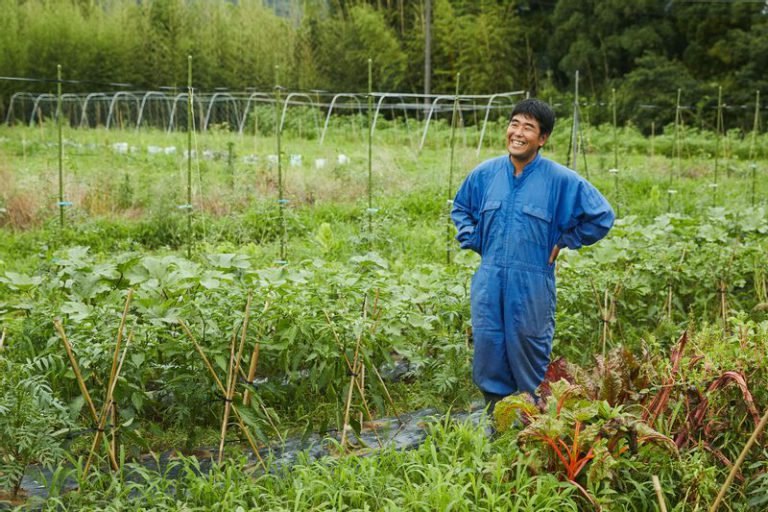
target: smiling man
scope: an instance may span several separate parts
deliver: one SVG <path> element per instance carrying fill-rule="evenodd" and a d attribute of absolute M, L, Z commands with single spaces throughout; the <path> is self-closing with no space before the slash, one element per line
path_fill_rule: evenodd
<path fill-rule="evenodd" d="M 590 183 L 573 171 L 539 155 L 539 150 L 547 141 L 554 127 L 555 116 L 548 104 L 536 99 L 526 99 L 514 107 L 506 133 L 507 155 L 485 161 L 469 174 L 456 195 L 451 216 L 458 230 L 457 238 L 462 249 L 471 249 L 482 256 L 481 263 L 472 280 L 471 293 L 471 314 L 474 342 L 473 380 L 482 392 L 491 411 L 498 400 L 513 393 L 526 392 L 533 394 L 542 381 L 548 367 L 555 325 L 555 261 L 561 248 L 578 249 L 602 239 L 613 225 L 614 213 L 608 202 Z"/>

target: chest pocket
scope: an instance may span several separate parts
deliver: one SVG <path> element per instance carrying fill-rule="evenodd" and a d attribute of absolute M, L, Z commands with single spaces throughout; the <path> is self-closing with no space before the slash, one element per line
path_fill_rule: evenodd
<path fill-rule="evenodd" d="M 521 230 L 523 239 L 534 243 L 538 245 L 545 246 L 549 246 L 549 235 L 552 218 L 552 214 L 542 207 L 531 204 L 525 204 L 522 209 L 523 213 Z"/>
<path fill-rule="evenodd" d="M 504 233 L 504 220 L 501 211 L 502 202 L 497 200 L 488 200 L 483 206 L 481 212 L 481 241 L 482 255 L 486 255 L 489 245 L 493 243 L 494 239 L 494 234 Z"/>

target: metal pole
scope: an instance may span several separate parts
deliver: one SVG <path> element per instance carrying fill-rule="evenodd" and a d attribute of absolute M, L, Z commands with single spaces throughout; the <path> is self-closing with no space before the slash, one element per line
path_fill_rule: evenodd
<path fill-rule="evenodd" d="M 431 0 L 425 0 L 425 27 L 424 72 L 424 97 L 425 114 L 430 102 L 429 96 L 431 93 L 431 17 Z"/>
<path fill-rule="evenodd" d="M 368 58 L 368 90 L 367 105 L 368 127 L 368 181 L 367 185 L 368 205 L 367 214 L 368 212 L 368 233 L 372 238 L 372 216 L 374 212 L 372 202 L 372 91 L 372 59 Z M 369 243 L 373 242 L 371 237 Z"/>
<path fill-rule="evenodd" d="M 456 85 L 451 123 L 450 146 L 450 155 L 449 176 L 447 194 L 447 203 L 449 207 L 449 214 L 446 226 L 446 264 L 451 265 L 451 255 L 452 249 L 451 244 L 452 224 L 450 216 L 450 212 L 452 203 L 453 191 L 453 178 L 455 158 L 455 134 L 459 101 L 460 79 L 460 73 L 456 74 Z"/>
<path fill-rule="evenodd" d="M 576 172 L 578 164 L 577 162 L 579 139 L 579 99 L 578 95 L 579 79 L 579 71 L 577 70 L 575 74 L 575 91 L 573 109 L 573 123 L 571 137 L 568 160 L 566 166 L 571 167 Z M 572 156 L 572 161 L 570 160 Z"/>
<path fill-rule="evenodd" d="M 750 145 L 749 157 L 750 161 L 752 185 L 751 196 L 751 205 L 754 206 L 756 197 L 756 175 L 757 165 L 755 161 L 755 149 L 757 133 L 760 127 L 760 91 L 756 90 L 755 110 L 752 135 Z"/>
<path fill-rule="evenodd" d="M 57 109 L 56 114 L 58 138 L 58 167 L 59 189 L 59 218 L 60 228 L 63 229 L 64 225 L 64 209 L 63 172 L 63 151 L 62 128 L 62 69 L 61 65 L 57 65 Z"/>
<path fill-rule="evenodd" d="M 234 190 L 235 183 L 234 156 L 234 142 L 231 141 L 227 143 L 228 152 L 227 161 L 227 166 L 230 183 L 230 187 Z"/>
<path fill-rule="evenodd" d="M 282 169 L 281 126 L 280 106 L 281 98 L 279 80 L 279 66 L 275 64 L 275 124 L 277 151 L 278 189 L 278 209 L 280 229 L 280 264 L 286 264 L 286 230 L 284 209 L 286 201 L 284 195 Z"/>
<path fill-rule="evenodd" d="M 711 186 L 713 194 L 712 202 L 714 207 L 717 203 L 717 194 L 718 180 L 719 162 L 721 143 L 723 126 L 722 107 L 722 86 L 718 86 L 718 100 L 716 118 L 716 143 L 714 163 L 714 171 L 713 182 Z"/>
<path fill-rule="evenodd" d="M 676 167 L 679 173 L 681 164 L 681 155 L 682 151 L 681 146 L 681 126 L 682 122 L 681 115 L 681 107 L 680 103 L 681 99 L 681 89 L 678 89 L 677 96 L 675 118 L 675 137 Z M 668 207 L 667 212 L 671 212 L 672 197 L 676 192 L 676 190 L 672 189 L 674 173 L 674 167 L 670 166 L 667 195 L 668 193 Z"/>
<path fill-rule="evenodd" d="M 187 126 L 187 143 L 188 147 L 187 156 L 187 202 L 185 206 L 187 210 L 187 257 L 190 258 L 192 249 L 192 132 L 194 128 L 193 119 L 194 114 L 193 103 L 192 72 L 192 56 L 188 54 L 188 79 Z"/>
<path fill-rule="evenodd" d="M 617 119 L 616 96 L 616 92 L 615 88 L 612 88 L 612 107 L 613 129 L 613 135 L 614 157 L 614 168 L 618 169 L 618 148 L 617 125 Z"/>

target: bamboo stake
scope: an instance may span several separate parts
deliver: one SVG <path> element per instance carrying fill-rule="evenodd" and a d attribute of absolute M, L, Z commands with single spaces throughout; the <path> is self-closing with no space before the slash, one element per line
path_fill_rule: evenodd
<path fill-rule="evenodd" d="M 110 372 L 110 378 L 115 372 L 118 362 L 118 358 L 122 340 L 126 319 L 133 294 L 133 289 L 128 289 L 126 300 L 117 335 L 116 344 L 114 352 L 112 366 Z"/>
<path fill-rule="evenodd" d="M 266 408 L 260 398 L 258 400 L 261 409 L 264 413 L 266 418 L 270 425 L 274 430 L 281 442 L 284 442 L 284 438 L 279 430 L 272 420 Z M 238 374 L 243 381 L 250 385 L 255 387 L 253 380 L 255 377 L 248 379 L 242 368 L 238 368 Z M 250 394 L 249 396 L 249 403 L 245 404 L 245 400 L 243 405 L 251 405 L 250 404 Z M 249 388 L 247 388 L 243 396 L 249 392 Z"/>
<path fill-rule="evenodd" d="M 227 427 L 231 405 L 231 398 L 230 400 L 232 378 L 235 354 L 236 334 L 236 330 L 233 334 L 230 346 L 230 356 L 226 380 L 227 382 L 227 387 L 224 393 L 225 406 L 220 435 L 220 442 L 217 460 L 218 464 L 221 464 L 223 456 L 224 445 L 227 431 Z"/>
<path fill-rule="evenodd" d="M 344 351 L 344 348 L 330 318 L 328 312 L 324 311 L 328 323 L 345 360 L 348 368 L 351 373 L 353 371 L 351 362 Z M 372 365 L 372 368 L 379 381 L 392 408 L 399 420 L 400 415 L 398 412 L 394 402 L 382 377 L 374 365 Z"/>
<path fill-rule="evenodd" d="M 79 366 L 74 356 L 71 345 L 68 340 L 62 325 L 59 319 L 54 319 L 54 325 L 62 339 L 71 365 L 75 374 L 81 393 L 87 404 L 93 420 L 95 424 L 99 425 L 99 417 L 80 371 Z M 112 466 L 114 470 L 119 470 L 119 465 L 115 455 L 116 451 L 114 447 L 108 445 L 108 455 Z M 113 420 L 113 425 L 117 424 Z"/>
<path fill-rule="evenodd" d="M 2 335 L 0 335 L 0 350 L 4 349 L 3 348 L 6 335 L 6 327 L 4 326 L 3 328 Z"/>
<path fill-rule="evenodd" d="M 667 307 L 667 315 L 668 321 L 672 322 L 672 314 L 673 292 L 671 280 L 670 281 L 668 286 Z"/>
<path fill-rule="evenodd" d="M 750 437 L 730 471 L 726 479 L 710 509 L 709 512 L 715 512 L 718 508 L 724 497 L 726 492 L 739 470 L 752 446 L 765 428 L 768 423 L 768 408 Z"/>
<path fill-rule="evenodd" d="M 720 297 L 720 301 L 721 313 L 723 324 L 723 329 L 725 333 L 727 329 L 727 312 L 728 312 L 726 296 L 727 288 L 725 281 L 721 279 L 718 284 L 718 286 Z"/>
<path fill-rule="evenodd" d="M 361 360 L 360 368 L 361 367 L 360 373 L 363 381 L 362 384 L 359 380 L 355 379 L 353 381 L 361 397 L 364 408 L 370 421 L 373 422 L 374 418 L 370 410 L 364 391 L 364 380 L 365 366 Z M 343 351 L 343 345 L 341 348 L 344 359 L 351 374 L 354 376 L 356 372 L 354 370 L 345 352 Z M 375 427 L 372 429 L 377 440 L 379 447 L 383 447 L 383 444 Z M 360 423 L 363 423 L 362 411 L 360 414 Z M 388 394 L 385 387 L 385 392 Z"/>
<path fill-rule="evenodd" d="M 83 478 L 85 478 L 90 468 L 93 457 L 104 432 L 104 429 L 110 410 L 114 405 L 112 401 L 113 394 L 118 378 L 120 372 L 131 341 L 133 337 L 133 331 L 131 331 L 126 342 L 125 348 L 117 366 L 114 372 L 110 377 L 106 398 L 100 415 L 97 429 L 85 467 L 83 471 Z"/>
<path fill-rule="evenodd" d="M 356 386 L 361 396 L 362 401 L 365 406 L 367 402 L 365 395 L 365 366 L 364 361 L 361 360 L 360 368 L 360 372 L 356 384 Z M 363 413 L 364 412 L 360 411 L 359 416 L 359 424 L 362 425 L 363 423 Z M 370 414 L 369 414 L 370 419 L 373 420 Z M 367 405 L 365 408 L 367 409 Z"/>
<path fill-rule="evenodd" d="M 118 408 L 117 403 L 113 401 L 111 409 L 111 414 L 112 428 L 110 432 L 110 437 L 111 437 L 109 445 L 111 448 L 112 455 L 117 453 L 117 433 L 116 433 L 118 422 Z"/>
<path fill-rule="evenodd" d="M 346 442 L 347 428 L 349 425 L 349 418 L 352 396 L 354 388 L 354 384 L 355 380 L 358 361 L 357 360 L 357 356 L 355 356 L 350 383 L 349 385 L 347 398 L 346 401 L 344 419 L 342 431 L 341 444 L 342 448 L 346 448 Z"/>
<path fill-rule="evenodd" d="M 54 325 L 63 341 L 69 360 L 74 372 L 82 394 L 87 404 L 88 404 L 91 415 L 95 423 L 98 423 L 98 415 L 90 395 L 84 381 L 77 362 L 73 354 L 72 348 L 67 338 L 62 325 L 59 319 L 54 319 Z"/>
<path fill-rule="evenodd" d="M 231 347 L 230 362 L 230 366 L 228 376 L 228 384 L 225 399 L 225 410 L 222 424 L 220 444 L 218 458 L 218 463 L 221 464 L 223 455 L 224 444 L 227 431 L 228 419 L 234 393 L 235 383 L 240 366 L 247 330 L 251 304 L 252 298 L 252 292 L 249 292 L 245 310 L 245 315 L 242 327 L 241 338 L 236 357 L 234 351 L 236 337 L 233 335 Z"/>
<path fill-rule="evenodd" d="M 260 343 L 257 341 L 254 346 L 250 361 L 249 370 L 246 380 L 249 384 L 252 383 L 255 377 L 257 363 L 258 361 L 260 349 Z M 246 389 L 244 394 L 243 405 L 246 406 L 250 405 L 251 398 L 250 393 L 250 389 Z M 270 302 L 266 301 L 262 313 L 263 316 L 269 308 L 269 303 Z"/>
<path fill-rule="evenodd" d="M 654 488 L 660 508 L 660 512 L 667 512 L 666 505 L 662 492 L 662 490 L 659 479 L 657 475 L 652 475 L 652 480 Z"/>
<path fill-rule="evenodd" d="M 133 289 L 128 289 L 126 300 L 118 331 L 112 367 L 110 371 L 110 376 L 114 375 L 116 370 L 118 356 L 121 345 L 126 320 L 133 294 Z M 117 405 L 116 403 L 112 403 L 111 411 L 112 423 L 111 437 L 110 444 L 111 450 L 109 454 L 112 459 L 115 459 L 113 466 L 117 471 L 118 467 L 115 455 L 117 452 L 117 447 L 115 429 L 118 422 Z"/>
<path fill-rule="evenodd" d="M 345 409 L 344 421 L 342 430 L 341 445 L 343 449 L 346 445 L 346 438 L 347 428 L 349 424 L 349 416 L 355 379 L 358 372 L 359 356 L 359 351 L 363 333 L 363 329 L 361 329 L 357 339 L 355 351 L 353 359 L 352 372 Z M 367 296 L 363 304 L 363 323 L 367 317 Z"/>
<path fill-rule="evenodd" d="M 232 388 L 234 388 L 237 373 L 242 371 L 240 365 L 245 343 L 249 321 L 253 292 L 251 291 L 248 296 L 245 310 L 244 319 L 241 332 L 241 337 L 236 358 L 235 359 L 235 373 L 234 371 L 231 378 L 232 382 Z"/>
<path fill-rule="evenodd" d="M 180 318 L 178 321 L 182 328 L 190 339 L 198 353 L 201 357 L 206 367 L 217 385 L 219 390 L 223 395 L 226 391 L 225 388 L 199 344 L 194 336 L 186 325 Z M 267 471 L 266 465 L 260 455 L 253 439 L 243 421 L 238 409 L 233 402 L 232 408 L 242 432 L 243 432 L 254 454 L 258 459 L 264 470 Z"/>
<path fill-rule="evenodd" d="M 606 288 L 604 292 L 604 302 L 603 307 L 601 312 L 602 316 L 603 327 L 602 334 L 602 352 L 603 360 L 605 363 L 606 353 L 606 348 L 608 332 L 608 322 L 611 320 L 608 316 L 609 312 L 608 303 L 608 289 Z"/>

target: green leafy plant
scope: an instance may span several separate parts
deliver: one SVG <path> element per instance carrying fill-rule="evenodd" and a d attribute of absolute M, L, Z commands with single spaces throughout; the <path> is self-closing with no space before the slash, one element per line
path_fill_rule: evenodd
<path fill-rule="evenodd" d="M 5 489 L 12 500 L 17 498 L 24 473 L 28 465 L 34 462 L 50 466 L 58 462 L 64 455 L 62 444 L 65 431 L 71 424 L 68 410 L 53 394 L 52 390 L 42 377 L 34 373 L 32 367 L 10 361 L 3 353 L 0 357 L 0 489 Z"/>

